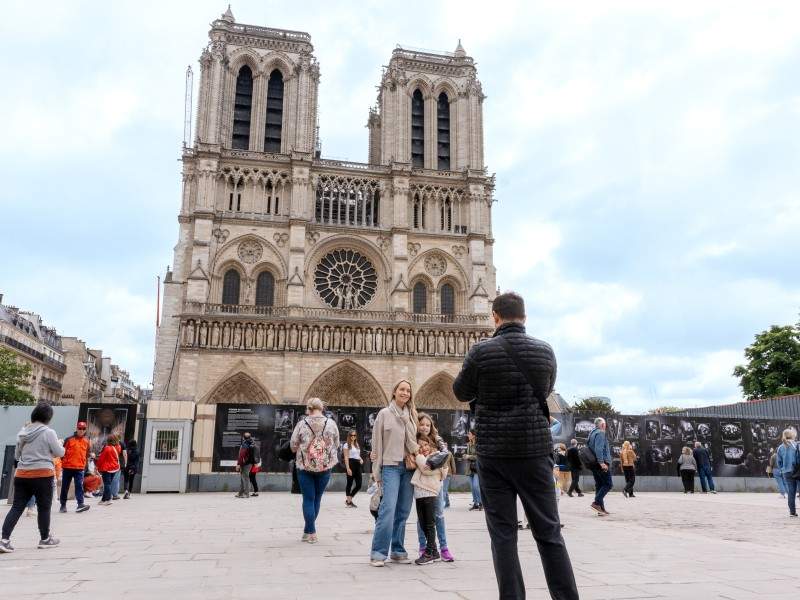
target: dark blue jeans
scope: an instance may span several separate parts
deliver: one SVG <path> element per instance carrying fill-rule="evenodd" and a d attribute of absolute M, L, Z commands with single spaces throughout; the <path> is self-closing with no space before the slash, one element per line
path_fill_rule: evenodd
<path fill-rule="evenodd" d="M 114 472 L 102 472 L 101 475 L 103 483 L 103 489 L 101 501 L 110 501 L 112 497 L 112 493 L 113 491 L 112 487 L 115 474 Z"/>
<path fill-rule="evenodd" d="M 75 484 L 75 496 L 78 506 L 83 506 L 84 502 L 84 473 L 83 469 L 72 469 L 64 468 L 62 475 L 62 483 L 60 495 L 60 506 L 66 507 L 68 493 L 71 482 L 74 480 Z"/>
<path fill-rule="evenodd" d="M 612 477 L 609 466 L 609 469 L 604 471 L 600 468 L 595 469 L 592 471 L 595 483 L 595 503 L 605 510 L 604 502 L 604 498 L 613 487 Z"/>
<path fill-rule="evenodd" d="M 715 487 L 713 478 L 712 474 L 712 470 L 710 466 L 700 466 L 698 470 L 698 474 L 700 481 L 701 486 L 703 493 L 709 490 L 714 491 Z"/>
<path fill-rule="evenodd" d="M 321 500 L 331 476 L 330 470 L 321 472 L 312 472 L 304 470 L 297 470 L 298 480 L 302 495 L 302 509 L 305 522 L 304 533 L 309 534 L 316 534 L 315 522 L 320 510 Z"/>
<path fill-rule="evenodd" d="M 796 497 L 798 489 L 798 480 L 792 478 L 790 472 L 785 472 L 783 476 L 787 490 L 788 505 L 790 514 L 796 514 Z"/>

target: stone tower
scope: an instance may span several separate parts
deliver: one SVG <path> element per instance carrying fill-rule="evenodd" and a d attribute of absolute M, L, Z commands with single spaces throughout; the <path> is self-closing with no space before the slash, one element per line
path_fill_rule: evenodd
<path fill-rule="evenodd" d="M 319 68 L 309 34 L 237 23 L 229 10 L 211 24 L 208 47 L 201 54 L 196 139 L 183 153 L 183 190 L 173 265 L 165 278 L 162 321 L 158 332 L 153 399 L 195 401 L 211 427 L 218 402 L 290 404 L 318 395 L 334 406 L 383 406 L 398 378 L 410 378 L 420 407 L 459 408 L 449 388 L 469 346 L 490 333 L 489 303 L 495 292 L 491 224 L 494 181 L 483 166 L 482 93 L 474 63 L 459 44 L 454 53 L 432 53 L 397 47 L 384 71 L 375 107 L 369 111 L 369 163 L 328 160 L 315 156 Z M 193 472 L 208 472 L 211 441 L 199 430 L 195 425 Z"/>

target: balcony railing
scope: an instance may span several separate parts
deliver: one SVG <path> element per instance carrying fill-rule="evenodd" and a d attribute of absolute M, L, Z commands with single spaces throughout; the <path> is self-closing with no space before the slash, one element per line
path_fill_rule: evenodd
<path fill-rule="evenodd" d="M 40 383 L 46 387 L 57 390 L 62 390 L 62 383 L 58 381 L 48 377 L 40 377 Z"/>
<path fill-rule="evenodd" d="M 426 314 L 398 311 L 349 310 L 329 308 L 286 306 L 229 305 L 225 304 L 186 302 L 184 313 L 198 315 L 262 316 L 272 318 L 280 318 L 314 320 L 346 320 L 381 323 L 389 322 L 394 323 L 445 324 L 489 326 L 489 315 L 473 314 Z"/>

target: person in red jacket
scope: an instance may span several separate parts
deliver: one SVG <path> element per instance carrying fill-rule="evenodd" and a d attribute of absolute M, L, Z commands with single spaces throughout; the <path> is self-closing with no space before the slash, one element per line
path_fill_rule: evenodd
<path fill-rule="evenodd" d="M 115 474 L 120 471 L 120 463 L 119 452 L 117 448 L 117 441 L 115 435 L 110 435 L 107 439 L 104 447 L 96 461 L 96 466 L 102 477 L 103 483 L 103 493 L 100 505 L 111 505 L 112 491 L 112 486 Z"/>
<path fill-rule="evenodd" d="M 80 421 L 73 436 L 68 437 L 63 444 L 65 453 L 62 459 L 62 465 L 63 471 L 61 487 L 59 512 L 67 513 L 67 498 L 71 482 L 75 481 L 75 497 L 77 501 L 77 507 L 76 512 L 83 512 L 90 509 L 89 505 L 84 504 L 84 472 L 88 463 L 90 448 L 90 438 L 86 435 L 87 427 L 86 422 Z"/>

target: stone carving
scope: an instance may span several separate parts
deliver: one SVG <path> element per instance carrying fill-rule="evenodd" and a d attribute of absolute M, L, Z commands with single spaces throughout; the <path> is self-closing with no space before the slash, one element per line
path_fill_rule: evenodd
<path fill-rule="evenodd" d="M 446 260 L 440 253 L 433 253 L 426 257 L 424 261 L 425 268 L 428 273 L 434 277 L 438 277 L 442 275 L 446 272 L 447 264 Z"/>
<path fill-rule="evenodd" d="M 320 236 L 320 232 L 316 231 L 307 230 L 305 236 L 308 243 L 312 246 L 316 244 Z"/>
<path fill-rule="evenodd" d="M 212 231 L 212 234 L 220 245 L 224 243 L 230 235 L 230 230 L 226 229 L 217 228 Z"/>
<path fill-rule="evenodd" d="M 275 233 L 273 237 L 278 247 L 284 247 L 289 238 L 289 233 Z"/>
<path fill-rule="evenodd" d="M 246 264 L 253 264 L 260 260 L 263 254 L 263 249 L 261 244 L 254 240 L 245 240 L 239 244 L 237 253 L 240 259 Z"/>
<path fill-rule="evenodd" d="M 414 257 L 417 255 L 421 248 L 421 244 L 417 243 L 408 243 L 407 247 L 409 256 Z"/>
<path fill-rule="evenodd" d="M 314 276 L 316 289 L 321 299 L 331 307 L 350 310 L 363 307 L 371 301 L 377 289 L 377 273 L 370 261 L 357 251 L 350 249 L 338 249 L 329 253 L 321 259 L 315 270 Z"/>
<path fill-rule="evenodd" d="M 467 249 L 465 246 L 459 245 L 455 245 L 453 246 L 452 247 L 453 253 L 456 258 L 461 258 L 467 253 Z"/>
<path fill-rule="evenodd" d="M 460 410 L 464 407 L 455 397 L 452 390 L 453 378 L 447 374 L 439 373 L 431 378 L 423 384 L 415 394 L 414 398 L 416 406 L 421 409 L 433 409 Z"/>
<path fill-rule="evenodd" d="M 417 328 L 413 325 L 382 326 L 312 323 L 305 320 L 298 323 L 287 324 L 284 320 L 273 321 L 262 319 L 251 321 L 226 320 L 222 317 L 190 318 L 181 321 L 181 347 L 199 350 L 228 350 L 316 352 L 419 356 L 441 356 L 462 358 L 474 343 L 486 338 L 492 333 L 486 329 L 470 329 L 462 330 L 433 326 Z"/>
<path fill-rule="evenodd" d="M 373 378 L 361 367 L 349 361 L 344 361 L 324 372 L 309 388 L 306 394 L 306 399 L 313 397 L 325 398 L 327 403 L 332 406 L 365 406 L 382 407 L 386 405 L 385 395 Z"/>
<path fill-rule="evenodd" d="M 388 252 L 392 244 L 392 240 L 390 236 L 379 235 L 376 241 L 380 248 L 383 253 L 388 255 Z"/>

